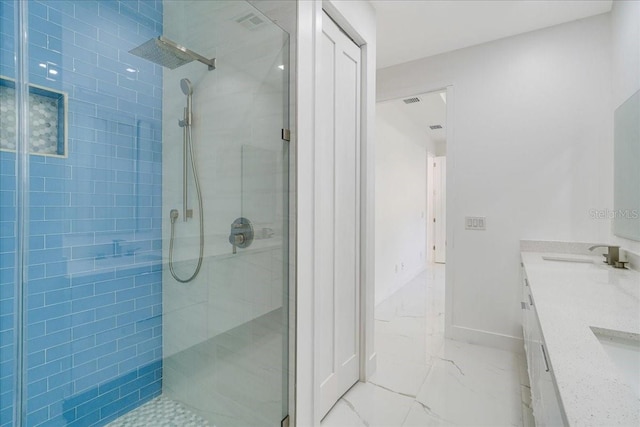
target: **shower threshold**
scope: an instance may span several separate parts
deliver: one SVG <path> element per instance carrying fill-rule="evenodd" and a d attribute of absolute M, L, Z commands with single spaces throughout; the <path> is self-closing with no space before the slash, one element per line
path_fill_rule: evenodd
<path fill-rule="evenodd" d="M 179 402 L 164 396 L 159 396 L 108 424 L 107 427 L 208 427 L 212 426 L 206 420 L 192 412 Z"/>

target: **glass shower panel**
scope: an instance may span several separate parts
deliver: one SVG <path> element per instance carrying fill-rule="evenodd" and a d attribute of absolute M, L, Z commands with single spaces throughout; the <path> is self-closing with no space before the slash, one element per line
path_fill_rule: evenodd
<path fill-rule="evenodd" d="M 14 82 L 16 77 L 15 50 L 15 5 L 11 2 L 0 2 L 0 427 L 9 427 L 14 424 L 15 382 L 15 351 L 16 317 L 14 309 L 16 302 L 15 296 L 16 284 L 16 182 L 16 99 Z"/>
<path fill-rule="evenodd" d="M 20 284 L 25 294 L 24 344 L 26 426 L 120 426 L 128 423 L 218 426 L 278 425 L 288 411 L 288 148 L 280 129 L 288 127 L 289 35 L 245 1 L 74 0 L 31 1 L 28 10 L 30 106 L 29 177 L 24 182 L 29 204 L 27 281 Z M 0 395 L 2 427 L 15 399 L 11 367 L 14 319 L 12 315 L 14 234 L 22 225 L 15 222 L 15 154 L 1 150 L 0 271 Z M 7 29 L 18 1 L 1 1 L 1 74 L 8 77 L 13 33 Z"/>
<path fill-rule="evenodd" d="M 180 163 L 183 135 L 177 120 L 182 118 L 186 100 L 180 81 L 187 78 L 193 86 L 193 137 L 204 198 L 205 238 L 203 267 L 198 277 L 187 284 L 177 282 L 166 269 L 163 275 L 163 322 L 164 354 L 163 388 L 166 396 L 183 403 L 213 425 L 236 426 L 278 425 L 287 413 L 287 300 L 288 156 L 287 143 L 281 139 L 281 129 L 287 127 L 288 103 L 289 35 L 246 2 L 233 1 L 211 2 L 195 1 L 165 1 L 164 35 L 208 58 L 216 57 L 216 69 L 212 71 L 197 61 L 172 70 L 164 69 L 163 139 L 164 177 L 163 191 L 164 241 L 170 239 L 170 210 L 177 209 L 182 216 L 182 169 Z M 176 233 L 174 255 L 178 276 L 187 277 L 196 269 L 199 230 L 197 220 L 175 222 Z M 188 184 L 189 206 L 197 217 L 196 189 L 190 179 Z M 164 259 L 169 259 L 170 245 L 163 245 Z"/>
<path fill-rule="evenodd" d="M 162 68 L 127 53 L 137 43 L 162 34 L 162 2 L 147 1 L 29 1 L 29 79 L 42 96 L 42 106 L 32 105 L 29 192 L 30 214 L 26 322 L 26 426 L 53 425 L 103 425 L 162 393 L 162 134 Z"/>

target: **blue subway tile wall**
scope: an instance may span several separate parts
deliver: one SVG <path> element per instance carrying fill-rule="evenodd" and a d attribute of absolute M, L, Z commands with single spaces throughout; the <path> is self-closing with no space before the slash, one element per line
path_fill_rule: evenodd
<path fill-rule="evenodd" d="M 30 83 L 68 93 L 68 158 L 30 156 L 30 217 L 29 280 L 27 286 L 27 426 L 101 426 L 160 394 L 162 377 L 161 213 L 162 155 L 161 142 L 162 68 L 127 53 L 132 48 L 162 32 L 162 2 L 157 0 L 95 1 L 88 0 L 66 1 L 29 1 L 29 51 Z M 11 212 L 15 189 L 10 153 L 1 153 L 2 192 L 2 234 L 0 276 L 3 298 L 10 300 L 13 236 Z M 4 363 L 11 360 L 11 339 L 1 335 L 2 391 L 8 390 Z M 0 335 L 12 329 L 11 316 L 4 318 L 5 300 L 1 299 Z M 10 1 L 2 1 L 2 32 L 8 17 L 13 15 Z M 10 399 L 2 394 L 2 427 Z M 0 56 L 7 57 L 6 46 L 3 33 Z M 0 74 L 9 76 L 3 62 Z"/>
<path fill-rule="evenodd" d="M 15 202 L 16 196 L 16 186 L 15 153 L 6 151 L 0 151 L 0 427 L 11 427 L 14 423 L 13 417 L 14 389 L 14 328 L 15 254 L 16 238 L 15 234 L 16 218 Z M 15 52 L 14 37 L 14 3 L 2 0 L 0 4 L 0 74 L 11 78 L 15 77 L 15 68 L 14 56 Z M 4 116 L 6 112 L 0 111 L 0 115 Z"/>

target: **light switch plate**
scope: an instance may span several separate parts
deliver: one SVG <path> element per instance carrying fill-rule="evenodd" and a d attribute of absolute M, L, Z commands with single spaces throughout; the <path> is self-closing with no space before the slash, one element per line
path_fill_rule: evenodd
<path fill-rule="evenodd" d="M 486 230 L 486 217 L 465 217 L 465 229 L 470 230 Z"/>

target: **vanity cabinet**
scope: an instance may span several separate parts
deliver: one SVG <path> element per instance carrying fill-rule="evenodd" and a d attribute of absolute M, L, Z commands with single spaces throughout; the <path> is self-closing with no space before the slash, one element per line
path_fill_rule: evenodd
<path fill-rule="evenodd" d="M 521 268 L 522 298 L 521 304 L 523 333 L 526 358 L 531 390 L 531 398 L 533 413 L 537 426 L 561 426 L 565 424 L 561 406 L 548 357 L 547 350 L 541 330 L 532 293 L 524 267 Z"/>

